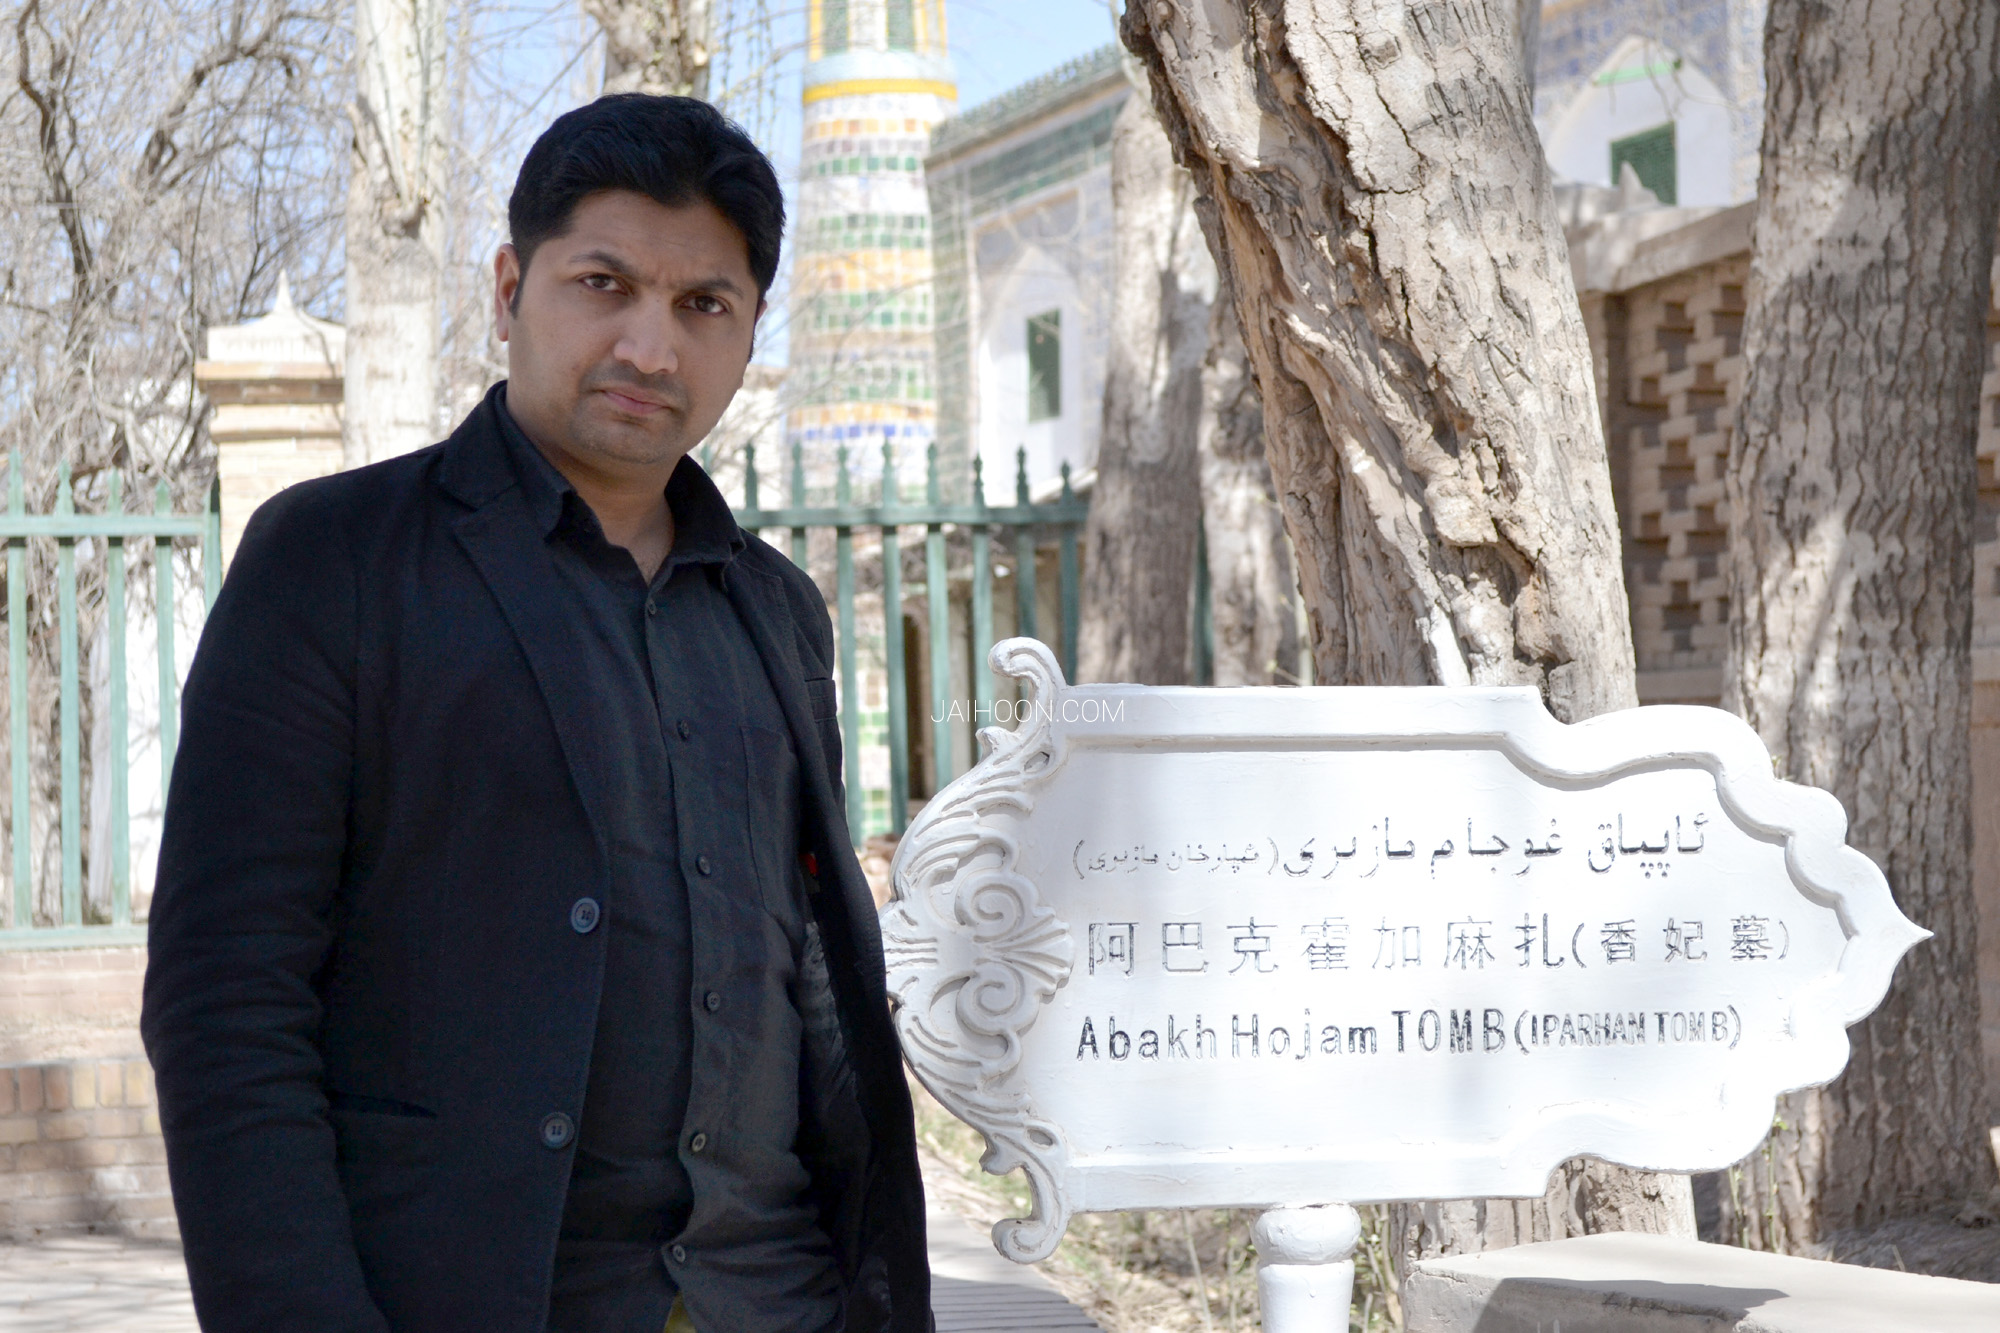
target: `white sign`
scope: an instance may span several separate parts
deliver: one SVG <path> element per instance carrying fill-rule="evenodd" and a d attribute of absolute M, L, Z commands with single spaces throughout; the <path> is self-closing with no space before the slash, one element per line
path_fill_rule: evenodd
<path fill-rule="evenodd" d="M 1927 934 L 1901 916 L 1877 867 L 1844 844 L 1846 816 L 1832 795 L 1775 780 L 1768 752 L 1743 722 L 1717 709 L 1649 706 L 1564 727 L 1524 688 L 1175 689 L 1066 685 L 1045 646 L 1019 638 L 994 648 L 994 668 L 1033 683 L 1015 729 L 984 730 L 985 758 L 928 803 L 899 846 L 883 926 L 900 1034 L 913 1069 L 939 1100 L 987 1137 L 989 1171 L 1024 1168 L 1036 1198 L 1032 1217 L 995 1228 L 1001 1251 L 1024 1262 L 1047 1256 L 1075 1211 L 1540 1195 L 1554 1166 L 1579 1153 L 1659 1171 L 1719 1169 L 1751 1151 L 1768 1130 L 1777 1094 L 1833 1079 L 1849 1054 L 1845 1029 L 1880 1002 L 1898 959 Z"/>

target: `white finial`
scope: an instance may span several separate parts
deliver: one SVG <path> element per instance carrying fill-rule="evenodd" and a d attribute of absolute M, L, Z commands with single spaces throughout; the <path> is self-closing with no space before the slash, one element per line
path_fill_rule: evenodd
<path fill-rule="evenodd" d="M 294 314 L 294 308 L 289 289 L 288 274 L 281 269 L 271 314 Z"/>

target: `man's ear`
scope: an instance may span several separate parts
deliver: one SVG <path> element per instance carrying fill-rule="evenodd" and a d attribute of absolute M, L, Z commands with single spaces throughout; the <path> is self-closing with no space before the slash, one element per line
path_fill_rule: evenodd
<path fill-rule="evenodd" d="M 746 362 L 754 357 L 757 331 L 761 325 L 761 321 L 768 309 L 768 303 L 764 298 L 760 297 L 753 319 L 749 352 Z"/>
<path fill-rule="evenodd" d="M 523 279 L 523 272 L 516 247 L 510 243 L 503 243 L 496 252 L 494 263 L 494 311 L 496 332 L 500 342 L 508 341 L 513 320 L 518 313 L 520 290 Z"/>

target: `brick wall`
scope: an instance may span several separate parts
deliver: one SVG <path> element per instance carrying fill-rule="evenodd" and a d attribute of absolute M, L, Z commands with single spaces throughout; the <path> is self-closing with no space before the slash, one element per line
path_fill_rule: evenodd
<path fill-rule="evenodd" d="M 0 1237 L 19 1239 L 55 1230 L 88 1229 L 148 1237 L 177 1238 L 151 1070 L 143 1057 L 118 1060 L 61 1062 L 0 1066 Z"/>
<path fill-rule="evenodd" d="M 1570 230 L 1572 262 L 1591 342 L 1623 543 L 1641 700 L 1648 703 L 1716 704 L 1720 696 L 1728 597 L 1726 555 L 1728 519 L 1724 474 L 1745 373 L 1741 346 L 1754 204 L 1727 210 L 1654 210 L 1601 216 Z M 1996 1121 L 2000 1121 L 2000 304 L 1988 311 L 1988 365 L 1982 389 L 1977 450 L 1979 501 L 1974 537 L 1973 765 L 1974 891 L 1979 913 L 1982 1034 Z"/>

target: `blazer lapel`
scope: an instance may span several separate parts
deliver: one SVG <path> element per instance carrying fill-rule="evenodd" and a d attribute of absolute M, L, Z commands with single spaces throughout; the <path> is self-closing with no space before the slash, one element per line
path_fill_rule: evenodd
<path fill-rule="evenodd" d="M 539 539 L 519 487 L 509 487 L 454 523 L 454 533 L 494 596 L 526 656 L 553 721 L 571 775 L 604 861 L 608 864 L 604 814 L 607 782 L 593 738 L 601 734 L 593 698 L 565 668 L 580 629 L 571 622 L 576 610 L 566 594 L 543 542 Z"/>

